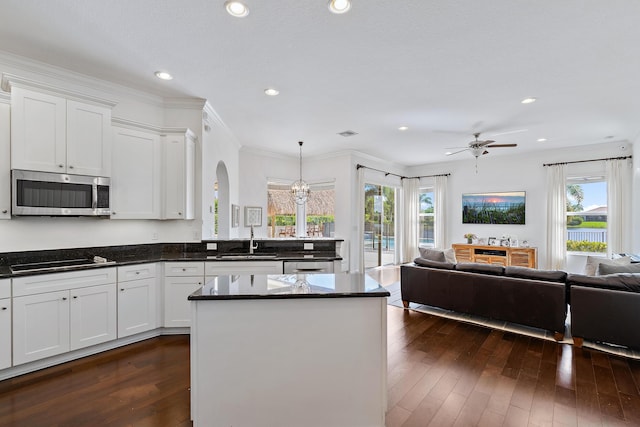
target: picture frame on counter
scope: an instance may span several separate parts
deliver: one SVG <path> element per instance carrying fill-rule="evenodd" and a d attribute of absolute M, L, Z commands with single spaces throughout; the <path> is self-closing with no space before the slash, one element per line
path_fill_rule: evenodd
<path fill-rule="evenodd" d="M 231 220 L 232 218 L 231 224 L 232 228 L 236 228 L 239 227 L 240 210 L 240 206 L 232 203 L 231 208 Z"/>
<path fill-rule="evenodd" d="M 245 206 L 244 219 L 244 223 L 245 227 L 255 226 L 262 227 L 262 208 L 260 207 L 249 206 Z"/>

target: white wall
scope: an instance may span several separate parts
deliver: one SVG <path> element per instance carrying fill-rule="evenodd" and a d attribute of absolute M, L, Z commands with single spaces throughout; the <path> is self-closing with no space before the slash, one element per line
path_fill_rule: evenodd
<path fill-rule="evenodd" d="M 158 221 L 128 220 L 110 220 L 91 218 L 15 217 L 9 220 L 0 220 L 0 252 L 78 247 L 167 242 L 179 242 L 200 241 L 202 218 L 200 206 L 201 197 L 197 197 L 196 219 L 191 221 L 179 220 Z M 117 102 L 112 112 L 112 116 L 158 127 L 191 128 L 201 142 L 202 138 L 201 110 L 203 101 L 194 99 L 184 100 L 166 100 L 156 96 L 138 91 L 16 56 L 0 52 L 0 74 L 7 73 L 47 84 Z M 197 165 L 196 170 L 197 181 L 196 185 L 199 192 L 201 169 Z M 201 157 L 201 148 L 198 142 L 197 155 Z"/>
<path fill-rule="evenodd" d="M 464 233 L 473 233 L 481 237 L 499 237 L 504 234 L 517 236 L 520 241 L 528 240 L 531 246 L 538 248 L 538 268 L 545 268 L 546 246 L 545 240 L 546 226 L 546 172 L 544 163 L 584 160 L 622 156 L 632 154 L 629 147 L 624 151 L 620 150 L 621 142 L 592 145 L 569 149 L 556 149 L 527 153 L 518 153 L 516 148 L 512 155 L 486 155 L 478 159 L 478 173 L 475 172 L 475 158 L 463 152 L 457 156 L 468 156 L 454 162 L 408 168 L 411 176 L 445 173 L 450 173 L 447 198 L 447 235 L 450 240 L 446 246 L 452 243 L 464 243 Z M 486 191 L 526 191 L 526 225 L 480 225 L 462 224 L 461 197 L 462 193 L 488 192 Z M 602 170 L 602 164 L 598 161 L 567 166 L 570 172 L 580 169 L 585 172 Z M 582 265 L 580 261 L 569 260 L 568 264 L 578 272 Z"/>

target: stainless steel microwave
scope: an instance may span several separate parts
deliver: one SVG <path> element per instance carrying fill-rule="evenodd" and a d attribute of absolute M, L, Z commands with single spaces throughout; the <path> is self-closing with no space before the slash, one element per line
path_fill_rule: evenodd
<path fill-rule="evenodd" d="M 110 216 L 110 179 L 111 178 L 20 170 L 12 170 L 12 215 L 68 216 Z"/>

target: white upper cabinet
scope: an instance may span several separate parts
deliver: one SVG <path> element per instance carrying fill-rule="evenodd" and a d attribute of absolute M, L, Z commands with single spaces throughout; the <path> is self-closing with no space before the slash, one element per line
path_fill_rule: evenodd
<path fill-rule="evenodd" d="M 168 133 L 163 136 L 162 144 L 163 148 L 163 170 L 164 188 L 163 219 L 193 219 L 195 208 L 195 148 L 196 136 L 189 130 L 178 133 Z"/>
<path fill-rule="evenodd" d="M 111 173 L 111 114 L 112 102 L 61 90 L 57 93 L 57 88 L 46 87 L 41 91 L 25 87 L 32 83 L 21 79 L 3 76 L 3 88 L 11 90 L 11 168 L 29 170 L 109 177 Z"/>
<path fill-rule="evenodd" d="M 8 96 L 4 96 L 4 94 L 0 92 L 0 219 L 10 219 L 11 215 L 11 200 L 10 161 L 10 101 Z"/>
<path fill-rule="evenodd" d="M 111 219 L 159 219 L 161 211 L 161 148 L 160 137 L 157 133 L 114 127 L 114 134 L 112 162 L 111 197 L 112 212 Z"/>
<path fill-rule="evenodd" d="M 111 176 L 111 109 L 70 100 L 66 101 L 66 127 L 67 131 L 66 144 L 66 164 L 68 173 L 96 176 Z"/>

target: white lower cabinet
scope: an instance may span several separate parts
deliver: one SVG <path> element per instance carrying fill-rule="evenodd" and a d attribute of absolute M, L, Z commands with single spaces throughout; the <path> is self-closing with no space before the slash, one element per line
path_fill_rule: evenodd
<path fill-rule="evenodd" d="M 144 264 L 130 266 L 118 267 L 118 338 L 125 337 L 157 328 L 157 289 L 156 264 Z"/>
<path fill-rule="evenodd" d="M 87 271 L 47 274 L 13 279 L 13 365 L 18 365 L 116 339 L 116 297 L 115 268 L 106 268 Z"/>
<path fill-rule="evenodd" d="M 4 369 L 11 366 L 12 347 L 11 334 L 12 311 L 11 296 L 11 279 L 2 279 L 0 282 L 0 369 Z"/>
<path fill-rule="evenodd" d="M 203 286 L 204 280 L 204 262 L 165 262 L 164 291 L 164 327 L 189 327 L 191 323 L 190 301 L 186 298 L 192 293 Z"/>

